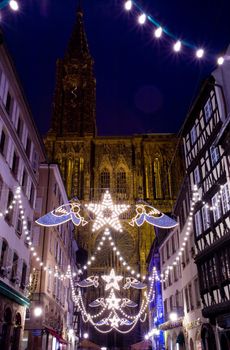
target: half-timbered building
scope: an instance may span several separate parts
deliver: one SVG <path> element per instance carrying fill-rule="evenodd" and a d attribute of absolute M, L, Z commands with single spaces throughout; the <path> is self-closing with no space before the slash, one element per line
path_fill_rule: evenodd
<path fill-rule="evenodd" d="M 196 185 L 199 193 L 195 204 L 193 218 L 196 253 L 195 261 L 197 265 L 198 271 L 201 298 L 203 306 L 202 312 L 204 317 L 208 318 L 210 322 L 202 325 L 201 334 L 204 349 L 230 349 L 230 217 L 230 210 L 229 145 L 229 102 L 230 86 L 227 79 L 230 73 L 230 63 L 226 61 L 224 66 L 218 67 L 203 85 L 198 96 L 193 105 L 185 122 L 183 133 L 184 152 L 187 172 L 191 189 Z"/>

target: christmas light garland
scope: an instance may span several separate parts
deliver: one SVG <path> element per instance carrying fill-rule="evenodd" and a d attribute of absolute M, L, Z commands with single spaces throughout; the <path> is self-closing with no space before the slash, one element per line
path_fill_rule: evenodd
<path fill-rule="evenodd" d="M 167 29 L 161 25 L 159 21 L 157 21 L 154 17 L 149 14 L 146 14 L 142 7 L 138 2 L 132 0 L 128 0 L 124 2 L 124 7 L 126 11 L 130 11 L 134 10 L 138 15 L 138 23 L 143 26 L 147 21 L 154 27 L 153 36 L 157 41 L 164 35 L 174 42 L 173 43 L 172 48 L 174 52 L 178 53 L 182 51 L 183 47 L 187 47 L 193 51 L 193 55 L 198 59 L 202 59 L 206 54 L 206 53 L 202 47 L 198 47 L 191 43 L 185 40 L 179 40 L 177 36 Z M 223 65 L 225 58 L 222 56 L 218 56 L 216 59 L 216 63 L 219 65 Z"/>

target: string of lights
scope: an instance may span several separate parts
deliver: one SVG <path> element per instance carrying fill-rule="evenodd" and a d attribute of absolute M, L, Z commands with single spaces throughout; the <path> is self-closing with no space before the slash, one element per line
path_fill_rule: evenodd
<path fill-rule="evenodd" d="M 207 52 L 201 47 L 197 46 L 186 40 L 181 40 L 173 33 L 164 26 L 162 26 L 160 22 L 155 18 L 151 15 L 146 13 L 141 5 L 137 2 L 133 0 L 126 0 L 124 3 L 124 7 L 126 11 L 132 12 L 137 15 L 137 21 L 139 25 L 143 25 L 148 21 L 153 27 L 153 36 L 156 40 L 160 40 L 163 36 L 169 39 L 172 43 L 172 48 L 175 53 L 179 53 L 179 52 L 183 51 L 183 47 L 189 48 L 192 52 L 193 56 L 200 60 L 206 56 L 207 56 Z M 224 56 L 217 56 L 215 58 L 217 65 L 222 65 L 225 59 Z"/>

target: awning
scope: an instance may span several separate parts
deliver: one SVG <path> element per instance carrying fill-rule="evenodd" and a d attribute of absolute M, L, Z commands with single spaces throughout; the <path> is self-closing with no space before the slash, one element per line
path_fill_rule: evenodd
<path fill-rule="evenodd" d="M 67 345 L 68 343 L 64 338 L 53 329 L 48 327 L 45 327 L 45 329 L 46 331 L 57 339 L 59 343 Z"/>
<path fill-rule="evenodd" d="M 14 301 L 20 305 L 28 307 L 30 306 L 30 300 L 12 288 L 6 284 L 2 281 L 0 281 L 0 294 L 1 294 Z"/>

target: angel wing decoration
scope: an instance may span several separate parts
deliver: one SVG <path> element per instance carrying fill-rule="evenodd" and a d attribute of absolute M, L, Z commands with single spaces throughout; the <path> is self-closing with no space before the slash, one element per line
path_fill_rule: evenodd
<path fill-rule="evenodd" d="M 97 288 L 99 284 L 98 279 L 99 281 L 99 277 L 97 276 L 91 276 L 81 281 L 77 282 L 77 285 L 80 287 L 87 288 L 91 286 L 93 286 Z"/>
<path fill-rule="evenodd" d="M 83 227 L 85 225 L 88 223 L 80 214 L 80 205 L 77 203 L 69 203 L 61 206 L 36 220 L 36 223 L 43 226 L 56 226 L 64 223 L 70 220 L 72 221 L 74 225 L 79 226 L 81 223 Z"/>
<path fill-rule="evenodd" d="M 122 300 L 121 307 L 130 307 L 134 308 L 132 307 L 136 307 L 139 305 L 137 304 L 131 300 L 127 298 L 123 298 Z"/>
<path fill-rule="evenodd" d="M 132 277 L 128 277 L 124 279 L 126 280 L 126 282 L 123 287 L 125 289 L 129 289 L 131 287 L 137 289 L 142 289 L 146 288 L 146 284 L 143 283 Z"/>
<path fill-rule="evenodd" d="M 104 298 L 99 298 L 95 300 L 88 305 L 91 307 L 96 307 L 100 306 L 105 307 L 106 303 L 105 305 L 105 301 Z"/>
<path fill-rule="evenodd" d="M 162 228 L 172 228 L 178 225 L 178 223 L 177 222 L 155 208 L 151 206 L 142 204 L 138 204 L 137 206 L 136 204 L 136 216 L 132 218 L 131 222 L 128 223 L 132 226 L 136 225 L 135 224 L 139 227 L 145 222 L 147 222 L 152 225 L 155 226 Z"/>

